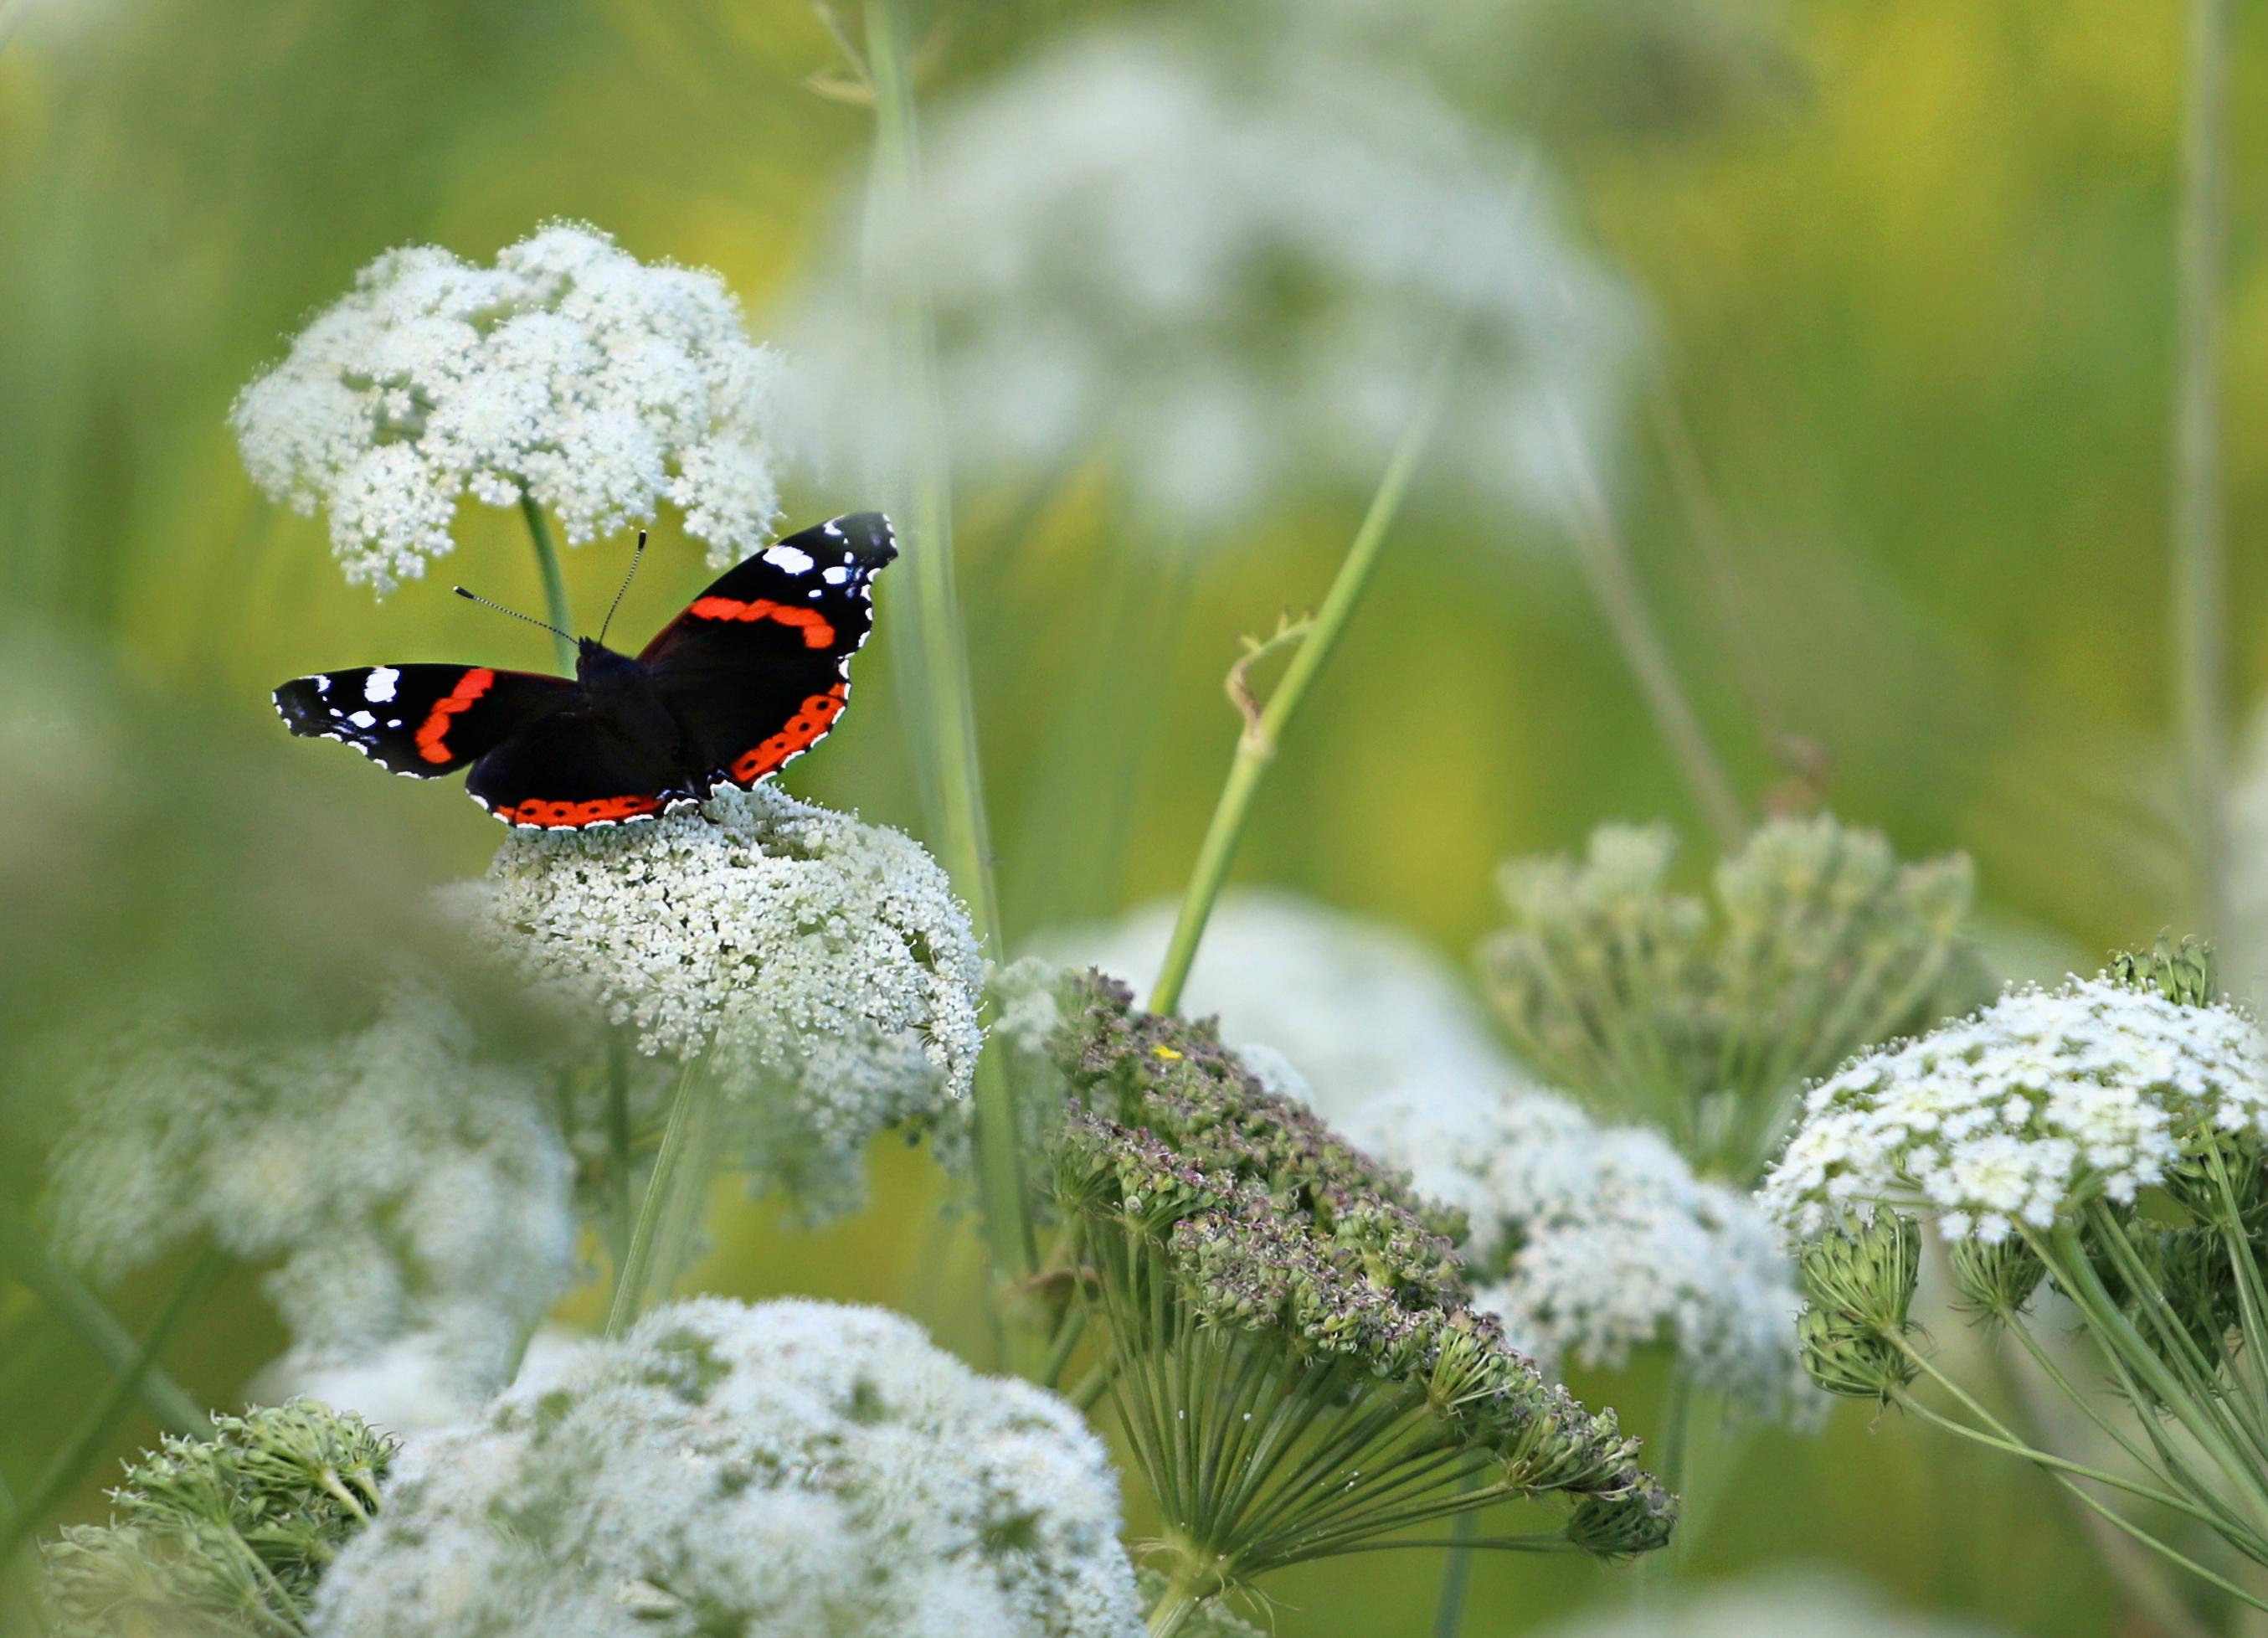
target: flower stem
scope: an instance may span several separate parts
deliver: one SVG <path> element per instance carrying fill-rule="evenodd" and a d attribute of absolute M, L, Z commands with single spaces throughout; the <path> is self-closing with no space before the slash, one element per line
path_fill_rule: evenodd
<path fill-rule="evenodd" d="M 1454 338 L 1444 345 L 1422 390 L 1418 409 L 1401 437 L 1338 572 L 1265 706 L 1248 719 L 1199 852 L 1150 1001 L 1151 1009 L 1165 1015 L 1175 1011 L 1212 908 L 1226 881 L 1260 783 L 1305 695 L 1336 646 L 1360 600 L 1414 475 L 1425 454 L 1440 414 L 1453 356 Z"/>
<path fill-rule="evenodd" d="M 928 300 L 916 269 L 895 265 L 889 269 L 887 323 L 909 423 L 904 453 L 908 509 L 898 536 L 912 572 L 917 617 L 910 637 L 927 732 L 919 736 L 925 800 L 942 861 L 969 909 L 974 930 L 989 957 L 1000 958 L 1003 947 L 965 639 L 959 608 L 953 549 L 951 492 Z M 890 224 L 903 219 L 918 187 L 918 135 L 909 63 L 896 5 L 890 0 L 866 0 L 865 63 L 876 117 L 875 152 L 867 205 L 869 278 L 875 289 L 886 288 L 879 269 Z M 1024 1174 L 1014 1089 L 996 1052 L 979 1059 L 975 1089 L 980 1200 L 996 1286 L 1007 1287 L 1027 1280 L 1038 1265 L 1030 1196 Z M 1012 1312 L 1002 1325 L 1010 1366 L 1027 1376 L 1040 1368 L 1045 1340 Z"/>
<path fill-rule="evenodd" d="M 1723 850 L 1734 850 L 1747 832 L 1747 820 L 1730 780 L 1677 676 L 1567 405 L 1555 399 L 1550 407 L 1561 442 L 1572 491 L 1566 519 L 1580 567 L 1665 741 Z"/>
<path fill-rule="evenodd" d="M 11 1213 L 0 1212 L 0 1263 L 43 1301 L 117 1372 L 136 1372 L 136 1393 L 169 1430 L 194 1437 L 209 1436 L 212 1430 L 209 1418 L 183 1388 L 158 1365 L 139 1361 L 142 1348 L 131 1333 L 79 1279 L 51 1255 L 37 1236 Z"/>
<path fill-rule="evenodd" d="M 549 525 L 538 502 L 523 491 L 519 506 L 526 522 L 542 583 L 549 623 L 557 629 L 554 634 L 555 651 L 563 674 L 571 677 L 576 672 L 577 648 L 571 635 L 575 629 L 558 556 Z"/>
<path fill-rule="evenodd" d="M 2220 366 L 2228 225 L 2226 162 L 2228 0 L 2191 0 L 2187 89 L 2176 235 L 2176 306 L 2170 532 L 2176 716 L 2185 777 L 2200 925 L 2209 935 L 2228 933 L 2226 725 L 2227 674 L 2225 542 L 2222 505 Z"/>
<path fill-rule="evenodd" d="M 714 1112 L 696 1059 L 684 1066 L 622 1265 L 619 1265 L 605 1332 L 610 1339 L 622 1336 L 644 1310 L 651 1288 L 673 1280 L 689 1238 L 707 1180 L 710 1128 Z"/>
<path fill-rule="evenodd" d="M 0 1525 L 0 1564 L 4 1566 L 24 1539 L 64 1501 L 101 1449 L 129 1400 L 141 1391 L 166 1340 L 217 1274 L 223 1260 L 219 1252 L 208 1248 L 195 1257 L 136 1348 L 134 1357 L 114 1372 L 93 1406 L 40 1476 L 30 1495 Z"/>
<path fill-rule="evenodd" d="M 1458 1544 L 1447 1549 L 1432 1631 L 1432 1638 L 1458 1638 L 1469 1579 L 1472 1558 L 1470 1543 L 1477 1532 L 1479 1512 L 1476 1509 L 1458 1513 L 1451 1522 L 1451 1540 Z"/>
<path fill-rule="evenodd" d="M 628 1099 L 628 1045 L 618 1035 L 608 1043 L 608 1128 L 609 1152 L 608 1190 L 609 1253 L 618 1284 L 627 1265 L 633 1232 L 631 1134 Z"/>

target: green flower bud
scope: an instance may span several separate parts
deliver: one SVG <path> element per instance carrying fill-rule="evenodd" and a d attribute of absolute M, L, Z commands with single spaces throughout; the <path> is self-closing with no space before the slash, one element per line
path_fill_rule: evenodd
<path fill-rule="evenodd" d="M 1918 1282 L 1920 1245 L 1918 1227 L 1912 1219 L 1884 1209 L 1854 1230 L 1832 1229 L 1804 1247 L 1799 1259 L 1799 1282 L 1808 1299 L 1838 1324 L 1875 1333 L 1902 1334 L 1909 1328 L 1908 1310 Z"/>
<path fill-rule="evenodd" d="M 1565 1530 L 1569 1539 L 1587 1553 L 1607 1559 L 1626 1558 L 1659 1548 L 1667 1543 L 1677 1523 L 1677 1499 L 1658 1486 L 1648 1486 L 1643 1491 L 1618 1496 L 1586 1495 L 1572 1510 Z"/>
<path fill-rule="evenodd" d="M 1968 1236 L 1952 1243 L 1949 1256 L 1952 1278 L 1963 1303 L 1986 1317 L 2009 1323 L 2028 1302 L 2045 1274 L 2044 1265 L 2027 1241 L 2014 1235 L 1995 1244 Z"/>
<path fill-rule="evenodd" d="M 1904 1351 L 1880 1332 L 1838 1321 L 1822 1310 L 1809 1307 L 1798 1319 L 1799 1352 L 1806 1372 L 1822 1390 L 1841 1396 L 1889 1401 L 1914 1377 L 1918 1369 Z"/>
<path fill-rule="evenodd" d="M 2215 951 L 2210 943 L 2189 934 L 2175 946 L 2162 932 L 2151 948 L 2114 954 L 2104 974 L 2111 982 L 2141 992 L 2154 992 L 2183 1006 L 2211 1006 L 2220 996 Z"/>

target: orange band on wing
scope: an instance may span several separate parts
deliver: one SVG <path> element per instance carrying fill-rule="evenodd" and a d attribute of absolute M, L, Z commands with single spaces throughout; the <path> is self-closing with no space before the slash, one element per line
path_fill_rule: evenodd
<path fill-rule="evenodd" d="M 577 801 L 530 799 L 512 806 L 497 806 L 492 810 L 496 816 L 511 823 L 547 828 L 575 828 L 607 821 L 621 821 L 657 812 L 661 806 L 659 796 L 619 796 Z"/>
<path fill-rule="evenodd" d="M 828 693 L 808 697 L 799 710 L 780 730 L 734 761 L 729 771 L 734 781 L 748 786 L 777 770 L 791 758 L 824 736 L 844 708 L 847 700 L 848 684 L 838 682 Z"/>
<path fill-rule="evenodd" d="M 800 628 L 807 648 L 823 649 L 836 641 L 836 630 L 830 622 L 816 609 L 762 599 L 745 601 L 718 596 L 704 596 L 693 602 L 687 612 L 695 617 L 722 621 L 750 622 L 765 619 L 793 628 Z"/>
<path fill-rule="evenodd" d="M 453 759 L 446 742 L 453 717 L 468 710 L 490 690 L 495 681 L 495 671 L 486 668 L 473 668 L 463 674 L 450 694 L 438 701 L 416 732 L 415 741 L 419 755 L 429 763 L 442 764 Z"/>

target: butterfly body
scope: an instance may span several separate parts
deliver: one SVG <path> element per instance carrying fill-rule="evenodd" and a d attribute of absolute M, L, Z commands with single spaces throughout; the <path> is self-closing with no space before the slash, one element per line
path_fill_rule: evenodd
<path fill-rule="evenodd" d="M 787 538 L 730 570 L 634 657 L 580 638 L 575 679 L 466 665 L 378 666 L 298 678 L 276 690 L 276 710 L 294 734 L 344 742 L 394 773 L 431 778 L 468 767 L 468 793 L 490 814 L 516 826 L 584 829 L 635 822 L 703 801 L 718 785 L 753 786 L 822 739 L 848 703 L 850 660 L 872 630 L 871 581 L 896 555 L 887 519 L 866 513 L 844 516 Z"/>

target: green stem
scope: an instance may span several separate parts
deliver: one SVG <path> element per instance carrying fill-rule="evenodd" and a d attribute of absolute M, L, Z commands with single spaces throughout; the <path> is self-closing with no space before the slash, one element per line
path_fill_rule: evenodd
<path fill-rule="evenodd" d="M 1662 1417 L 1663 1430 L 1656 1471 L 1657 1480 L 1671 1494 L 1683 1497 L 1686 1486 L 1685 1468 L 1690 1451 L 1696 1398 L 1692 1380 L 1682 1359 L 1672 1357 Z M 1675 1531 L 1664 1546 L 1650 1555 L 1640 1569 L 1639 1597 L 1644 1605 L 1657 1605 L 1666 1593 L 1686 1531 Z"/>
<path fill-rule="evenodd" d="M 90 1347 L 120 1373 L 134 1369 L 142 1350 L 136 1339 L 83 1282 L 51 1254 L 38 1236 L 11 1213 L 0 1212 L 0 1263 L 33 1293 L 42 1299 Z M 136 1391 L 168 1430 L 191 1436 L 210 1436 L 211 1422 L 192 1397 L 159 1366 L 142 1365 Z"/>
<path fill-rule="evenodd" d="M 196 1256 L 139 1344 L 132 1359 L 114 1373 L 92 1407 L 48 1465 L 28 1497 L 0 1527 L 0 1565 L 4 1565 L 25 1538 L 60 1506 L 107 1442 L 128 1402 L 140 1392 L 158 1357 L 175 1329 L 217 1274 L 225 1258 L 217 1251 L 208 1248 Z"/>
<path fill-rule="evenodd" d="M 523 491 L 519 506 L 527 525 L 541 579 L 549 623 L 554 628 L 555 651 L 563 675 L 571 677 L 576 674 L 577 647 L 571 634 L 576 631 L 561 567 L 549 521 L 533 497 Z"/>
<path fill-rule="evenodd" d="M 1478 1509 L 1460 1512 L 1452 1522 L 1451 1546 L 1447 1552 L 1432 1629 L 1432 1638 L 1458 1638 L 1470 1575 L 1472 1544 L 1478 1531 Z"/>
<path fill-rule="evenodd" d="M 904 219 L 919 187 L 919 142 L 910 74 L 896 5 L 890 0 L 866 0 L 866 66 L 876 117 L 875 152 L 867 203 L 869 284 L 889 290 L 887 321 L 910 424 L 904 454 L 909 504 L 898 536 L 911 572 L 917 615 L 910 637 L 927 732 L 918 738 L 925 802 L 944 866 L 969 908 L 974 930 L 989 957 L 1005 955 L 982 778 L 972 688 L 956 586 L 952 530 L 952 495 L 929 305 L 917 269 L 894 264 L 885 277 L 876 266 L 892 241 L 889 225 Z M 1037 1255 L 1013 1086 L 995 1051 L 979 1061 L 975 1088 L 979 1194 L 996 1288 L 1019 1285 L 1036 1270 Z M 1044 1342 L 1021 1314 L 1010 1314 L 1003 1327 L 1010 1366 L 1028 1376 L 1039 1368 Z"/>
<path fill-rule="evenodd" d="M 1421 393 L 1419 406 L 1393 453 L 1363 520 L 1324 601 L 1265 706 L 1247 724 L 1201 847 L 1150 1002 L 1152 1010 L 1171 1014 L 1177 1007 L 1204 931 L 1233 860 L 1260 783 L 1310 686 L 1333 653 L 1365 591 L 1405 494 L 1429 445 L 1440 410 L 1453 355 L 1454 339 L 1445 344 Z"/>
<path fill-rule="evenodd" d="M 633 1169 L 628 1083 L 628 1045 L 617 1034 L 608 1043 L 608 1130 L 609 1148 L 608 1206 L 609 1253 L 618 1288 L 626 1266 L 633 1234 L 634 1213 L 632 1198 Z"/>
<path fill-rule="evenodd" d="M 651 1287 L 673 1280 L 688 1233 L 682 1224 L 697 1214 L 707 1172 L 700 1154 L 707 1146 L 711 1097 L 702 1084 L 697 1059 L 684 1066 L 623 1263 L 619 1267 L 604 1333 L 611 1339 L 622 1335 L 644 1310 Z"/>
<path fill-rule="evenodd" d="M 1203 1605 L 1205 1598 L 1196 1591 L 1194 1581 L 1186 1571 L 1176 1571 L 1151 1612 L 1146 1626 L 1147 1638 L 1167 1638 L 1180 1628 Z"/>
<path fill-rule="evenodd" d="M 2191 0 L 2186 108 L 2182 137 L 2181 181 L 2176 232 L 2176 328 L 2170 525 L 2176 719 L 2184 769 L 2201 926 L 2208 934 L 2226 935 L 2228 904 L 2226 554 L 2222 505 L 2221 349 L 2228 225 L 2227 191 L 2228 0 Z"/>

